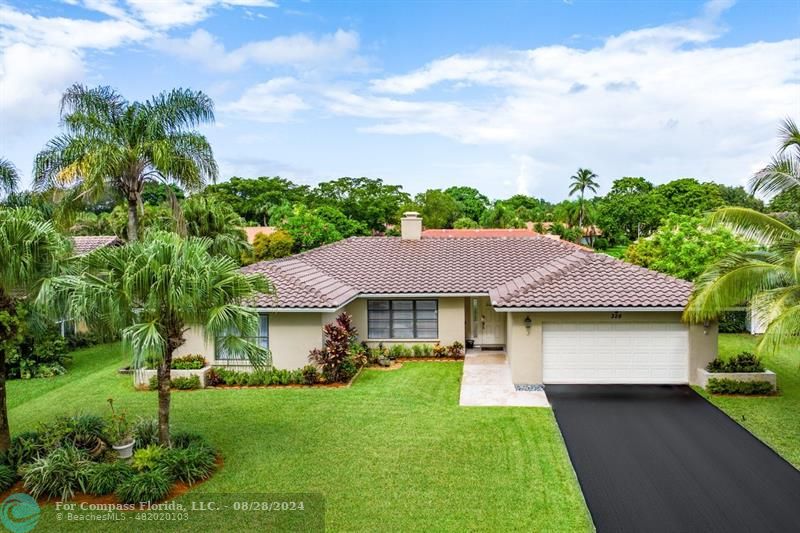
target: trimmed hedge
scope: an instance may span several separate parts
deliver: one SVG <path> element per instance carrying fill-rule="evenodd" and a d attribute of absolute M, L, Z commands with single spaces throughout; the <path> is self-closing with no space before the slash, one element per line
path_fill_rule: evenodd
<path fill-rule="evenodd" d="M 773 385 L 766 381 L 741 381 L 725 378 L 710 378 L 705 389 L 712 394 L 728 394 L 751 395 L 765 395 L 773 393 Z"/>
<path fill-rule="evenodd" d="M 706 370 L 712 373 L 730 373 L 745 372 L 749 373 L 758 372 L 763 372 L 765 369 L 760 359 L 754 354 L 750 352 L 742 352 L 727 360 L 717 358 L 713 360 L 707 365 Z"/>
<path fill-rule="evenodd" d="M 741 333 L 746 331 L 746 311 L 728 311 L 719 316 L 719 333 Z"/>

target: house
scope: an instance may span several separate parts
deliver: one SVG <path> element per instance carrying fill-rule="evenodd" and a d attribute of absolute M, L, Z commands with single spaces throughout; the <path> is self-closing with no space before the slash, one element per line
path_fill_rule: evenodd
<path fill-rule="evenodd" d="M 103 235 L 99 236 L 75 236 L 71 237 L 73 244 L 73 253 L 77 256 L 86 254 L 99 248 L 102 248 L 108 246 L 120 246 L 124 243 L 120 238 L 114 235 Z"/>
<path fill-rule="evenodd" d="M 255 238 L 258 234 L 270 235 L 278 230 L 274 227 L 268 226 L 250 226 L 248 227 L 243 227 L 242 229 L 245 233 L 249 244 L 254 244 Z"/>
<path fill-rule="evenodd" d="M 322 347 L 322 326 L 344 311 L 352 315 L 361 339 L 372 345 L 469 342 L 477 349 L 501 349 L 506 352 L 515 385 L 552 383 L 693 383 L 696 368 L 705 366 L 717 353 L 717 323 L 685 324 L 680 317 L 692 289 L 690 283 L 595 253 L 580 246 L 540 236 L 467 238 L 423 236 L 421 219 L 417 213 L 406 213 L 401 222 L 401 237 L 354 237 L 289 257 L 250 265 L 242 271 L 263 274 L 275 284 L 276 294 L 259 296 L 252 304 L 260 314 L 261 333 L 257 341 L 270 349 L 275 367 L 291 369 L 306 366 L 310 349 Z M 213 341 L 205 341 L 201 331 L 190 331 L 181 352 L 204 353 L 218 365 L 236 366 L 243 363 L 214 352 Z"/>

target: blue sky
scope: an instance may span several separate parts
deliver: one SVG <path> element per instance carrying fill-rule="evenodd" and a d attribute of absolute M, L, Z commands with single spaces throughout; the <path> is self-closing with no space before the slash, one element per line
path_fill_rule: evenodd
<path fill-rule="evenodd" d="M 800 119 L 800 3 L 787 1 L 623 2 L 545 0 L 538 2 L 332 2 L 265 0 L 89 0 L 0 2 L 0 155 L 13 160 L 27 177 L 34 155 L 58 130 L 58 96 L 73 82 L 112 85 L 130 99 L 142 99 L 173 86 L 205 90 L 217 103 L 217 124 L 203 129 L 212 141 L 222 176 L 282 175 L 306 184 L 342 176 L 370 176 L 401 184 L 410 192 L 459 184 L 475 186 L 495 198 L 522 192 L 556 200 L 565 196 L 568 177 L 580 166 L 593 168 L 606 191 L 612 180 L 623 175 L 642 175 L 658 183 L 685 176 L 740 185 L 775 152 L 777 123 L 786 115 Z"/>

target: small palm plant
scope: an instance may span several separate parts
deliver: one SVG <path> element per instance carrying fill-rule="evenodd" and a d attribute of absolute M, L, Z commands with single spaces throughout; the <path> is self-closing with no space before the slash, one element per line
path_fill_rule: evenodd
<path fill-rule="evenodd" d="M 8 160 L 0 157 L 0 192 L 4 192 L 8 194 L 12 193 L 16 190 L 20 180 L 19 174 L 17 168 Z"/>
<path fill-rule="evenodd" d="M 579 215 L 579 226 L 582 230 L 585 214 L 585 207 L 584 198 L 586 189 L 595 194 L 599 185 L 596 180 L 597 176 L 591 169 L 579 168 L 575 175 L 570 177 L 571 183 L 569 191 L 570 197 L 579 192 L 579 204 L 580 208 Z"/>
<path fill-rule="evenodd" d="M 6 356 L 20 344 L 26 319 L 19 305 L 34 300 L 41 289 L 46 279 L 54 275 L 60 263 L 69 251 L 69 244 L 55 229 L 50 221 L 46 221 L 38 211 L 30 207 L 12 208 L 0 208 L 0 452 L 7 452 L 10 442 L 6 398 Z"/>
<path fill-rule="evenodd" d="M 144 184 L 148 182 L 176 183 L 189 190 L 199 190 L 209 180 L 216 180 L 217 166 L 208 140 L 193 128 L 197 125 L 214 122 L 213 103 L 206 94 L 185 89 L 177 89 L 157 95 L 144 102 L 129 102 L 110 87 L 88 88 L 78 83 L 69 88 L 62 97 L 61 112 L 65 133 L 49 141 L 45 149 L 36 158 L 34 176 L 35 184 L 41 188 L 53 187 L 80 191 L 81 195 L 98 196 L 109 191 L 120 193 L 128 207 L 127 239 L 136 241 L 139 233 L 139 212 Z M 174 191 L 168 186 L 169 198 L 179 222 L 181 218 Z"/>
<path fill-rule="evenodd" d="M 218 348 L 233 356 L 245 357 L 254 367 L 262 367 L 269 362 L 269 351 L 248 339 L 258 336 L 259 321 L 257 313 L 246 302 L 258 294 L 271 291 L 271 284 L 260 274 L 242 274 L 238 264 L 229 257 L 209 254 L 211 240 L 194 238 L 184 239 L 173 233 L 161 232 L 148 235 L 146 242 L 140 241 L 121 247 L 111 247 L 99 249 L 78 259 L 73 272 L 55 279 L 39 297 L 45 301 L 59 302 L 70 318 L 81 319 L 98 331 L 121 331 L 124 344 L 131 350 L 134 368 L 142 368 L 146 361 L 157 361 L 159 441 L 164 445 L 169 445 L 171 365 L 174 352 L 185 343 L 185 333 L 190 326 L 201 327 L 209 340 L 215 340 Z"/>

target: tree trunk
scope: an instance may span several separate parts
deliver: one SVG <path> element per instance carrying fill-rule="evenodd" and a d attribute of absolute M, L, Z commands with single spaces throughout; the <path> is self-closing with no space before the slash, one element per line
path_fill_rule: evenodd
<path fill-rule="evenodd" d="M 6 369 L 6 359 L 7 351 L 11 349 L 12 340 L 16 338 L 18 334 L 18 323 L 16 313 L 16 305 L 13 299 L 9 297 L 0 289 L 0 313 L 4 312 L 8 313 L 10 319 L 0 327 L 0 452 L 6 452 L 10 446 L 10 430 L 8 421 L 7 408 Z"/>
<path fill-rule="evenodd" d="M 132 198 L 128 197 L 128 210 L 127 233 L 127 239 L 130 243 L 138 240 L 139 213 L 138 212 L 138 202 L 136 198 Z"/>
<path fill-rule="evenodd" d="M 171 372 L 172 350 L 168 349 L 168 352 L 158 367 L 157 371 L 158 391 L 158 411 L 159 441 L 161 445 L 166 447 L 170 446 L 170 430 L 169 426 L 171 391 Z"/>

